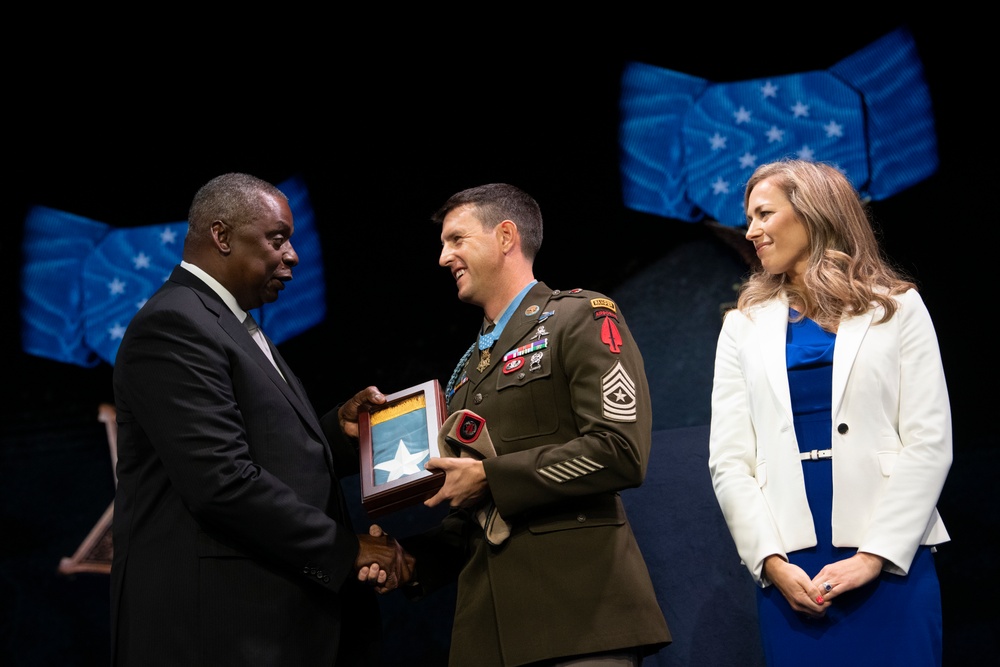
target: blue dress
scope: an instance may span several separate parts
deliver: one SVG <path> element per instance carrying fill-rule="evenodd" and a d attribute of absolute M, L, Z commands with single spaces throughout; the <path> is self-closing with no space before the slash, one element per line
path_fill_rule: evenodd
<path fill-rule="evenodd" d="M 884 572 L 869 584 L 836 597 L 823 619 L 814 619 L 793 611 L 777 587 L 758 588 L 757 601 L 762 642 L 768 666 L 818 667 L 851 665 L 904 666 L 942 665 L 942 618 L 940 590 L 931 548 L 920 546 L 906 577 Z M 831 449 L 832 364 L 836 335 L 825 331 L 812 320 L 805 319 L 787 326 L 786 359 L 796 435 L 800 451 Z M 817 535 L 817 546 L 786 554 L 790 562 L 799 566 L 812 578 L 826 564 L 853 556 L 857 548 L 832 546 L 833 469 L 831 459 L 802 462 L 807 496 Z"/>

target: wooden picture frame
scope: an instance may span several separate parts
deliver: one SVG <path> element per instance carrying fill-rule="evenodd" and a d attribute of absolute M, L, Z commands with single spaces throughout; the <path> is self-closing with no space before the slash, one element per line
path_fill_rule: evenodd
<path fill-rule="evenodd" d="M 432 496 L 444 482 L 444 472 L 426 470 L 423 465 L 431 457 L 439 457 L 438 434 L 447 414 L 443 393 L 436 379 L 387 395 L 385 403 L 373 409 L 360 411 L 358 420 L 360 445 L 362 505 L 371 519 L 414 505 Z"/>

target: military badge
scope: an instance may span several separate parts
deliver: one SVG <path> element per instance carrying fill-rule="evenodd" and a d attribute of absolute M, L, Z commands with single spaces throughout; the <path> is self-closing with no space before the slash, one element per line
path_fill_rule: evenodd
<path fill-rule="evenodd" d="M 602 396 L 603 416 L 607 419 L 620 422 L 635 422 L 637 418 L 637 405 L 635 384 L 619 360 L 602 377 Z"/>

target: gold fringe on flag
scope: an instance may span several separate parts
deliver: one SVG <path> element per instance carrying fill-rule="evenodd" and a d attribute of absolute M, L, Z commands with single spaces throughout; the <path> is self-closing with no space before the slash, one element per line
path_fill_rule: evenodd
<path fill-rule="evenodd" d="M 398 403 L 389 407 L 381 409 L 371 414 L 370 423 L 373 426 L 395 418 L 413 411 L 426 407 L 426 398 L 422 392 L 418 395 L 404 399 Z"/>

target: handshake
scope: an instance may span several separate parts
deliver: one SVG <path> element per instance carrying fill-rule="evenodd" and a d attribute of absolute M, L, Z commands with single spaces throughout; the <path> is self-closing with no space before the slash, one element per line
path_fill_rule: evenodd
<path fill-rule="evenodd" d="M 377 524 L 372 524 L 367 535 L 358 535 L 360 545 L 355 564 L 358 580 L 375 588 L 378 593 L 383 594 L 412 582 L 415 565 L 415 558 L 405 551 L 401 545 L 382 530 Z"/>

